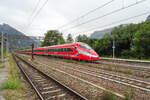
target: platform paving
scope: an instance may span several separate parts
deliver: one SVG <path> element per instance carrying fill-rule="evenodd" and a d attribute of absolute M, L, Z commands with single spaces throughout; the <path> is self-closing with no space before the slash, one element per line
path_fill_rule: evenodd
<path fill-rule="evenodd" d="M 4 63 L 6 67 L 4 68 L 0 68 L 0 87 L 7 78 L 8 76 L 8 69 L 7 68 L 9 63 L 8 60 L 5 60 L 5 63 Z M 2 92 L 4 92 L 0 90 L 0 100 L 5 100 L 3 96 L 2 97 Z"/>

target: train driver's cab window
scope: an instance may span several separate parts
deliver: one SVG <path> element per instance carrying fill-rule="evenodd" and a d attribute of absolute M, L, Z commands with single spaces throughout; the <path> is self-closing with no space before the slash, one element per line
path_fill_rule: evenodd
<path fill-rule="evenodd" d="M 92 49 L 89 45 L 82 43 L 83 44 L 79 44 L 80 47 L 85 49 L 92 50 Z"/>

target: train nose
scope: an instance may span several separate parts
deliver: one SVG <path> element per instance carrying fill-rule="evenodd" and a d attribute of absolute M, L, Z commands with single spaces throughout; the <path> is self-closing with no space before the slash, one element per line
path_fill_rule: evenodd
<path fill-rule="evenodd" d="M 99 56 L 95 51 L 94 51 L 90 51 L 90 53 L 94 56 L 100 57 Z"/>

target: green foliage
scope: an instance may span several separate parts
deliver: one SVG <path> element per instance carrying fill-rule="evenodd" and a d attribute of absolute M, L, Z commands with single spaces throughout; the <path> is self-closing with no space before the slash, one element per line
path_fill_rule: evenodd
<path fill-rule="evenodd" d="M 125 58 L 130 58 L 145 59 L 149 59 L 150 57 L 150 52 L 149 54 L 150 48 L 150 20 L 137 24 L 135 24 L 121 25 L 117 27 L 115 27 L 111 33 L 112 34 L 107 34 L 102 38 L 98 40 L 95 41 L 93 46 L 92 46 L 100 56 L 112 56 L 112 49 L 113 41 L 115 41 L 115 56 Z"/>
<path fill-rule="evenodd" d="M 1 87 L 1 89 L 12 89 L 23 88 L 23 85 L 21 85 L 21 81 L 17 79 L 18 80 L 13 79 L 9 79 L 5 81 Z"/>
<path fill-rule="evenodd" d="M 4 57 L 6 57 L 6 53 L 7 53 L 5 48 L 4 47 L 3 52 Z M 1 55 L 1 46 L 0 48 L 0 57 Z"/>
<path fill-rule="evenodd" d="M 5 81 L 0 88 L 1 89 L 23 89 L 24 87 L 22 83 L 21 82 L 21 78 L 20 80 L 19 74 L 16 63 L 14 61 L 11 55 L 9 57 L 9 61 L 10 65 L 9 63 L 10 66 L 8 68 L 9 75 L 7 80 L 5 80 Z"/>
<path fill-rule="evenodd" d="M 49 30 L 45 35 L 44 41 L 42 42 L 42 46 L 49 46 L 53 45 L 64 44 L 65 43 L 64 39 L 62 35 L 59 31 L 55 30 Z"/>
<path fill-rule="evenodd" d="M 88 42 L 89 38 L 85 35 L 80 35 L 76 37 L 76 41 L 79 42 L 89 43 Z"/>
<path fill-rule="evenodd" d="M 103 95 L 101 100 L 116 100 L 115 95 L 110 92 L 105 92 L 104 95 Z"/>
<path fill-rule="evenodd" d="M 122 100 L 133 100 L 134 96 L 134 95 L 133 91 L 128 91 L 130 92 L 125 92 L 124 94 L 125 98 Z"/>
<path fill-rule="evenodd" d="M 128 68 L 129 69 L 127 69 L 123 72 L 127 74 L 132 74 L 132 70 Z"/>
<path fill-rule="evenodd" d="M 92 47 L 93 48 L 94 48 L 95 42 L 98 40 L 96 39 L 92 39 L 88 37 L 85 35 L 78 35 L 75 40 L 78 42 L 82 42 L 86 43 Z"/>
<path fill-rule="evenodd" d="M 5 65 L 0 65 L 0 68 L 5 68 Z"/>
<path fill-rule="evenodd" d="M 149 58 L 150 56 L 150 52 L 149 54 L 150 50 L 150 20 L 149 22 L 143 23 L 143 24 L 140 29 L 140 30 L 137 31 L 133 40 L 134 45 L 134 49 L 135 51 L 138 55 L 137 54 L 138 59 L 147 58 Z"/>

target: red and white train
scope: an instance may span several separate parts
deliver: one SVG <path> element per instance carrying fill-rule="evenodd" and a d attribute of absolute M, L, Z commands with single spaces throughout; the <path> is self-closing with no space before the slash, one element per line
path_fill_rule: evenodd
<path fill-rule="evenodd" d="M 99 55 L 89 46 L 86 44 L 82 42 L 75 42 L 77 43 L 72 43 L 60 45 L 58 45 L 43 47 L 35 48 L 33 49 L 33 53 L 37 55 L 46 55 L 57 56 L 67 58 L 75 59 L 88 60 L 97 60 L 99 59 Z M 32 49 L 25 49 L 23 50 L 19 50 L 20 54 L 21 53 L 31 54 L 32 53 Z"/>

